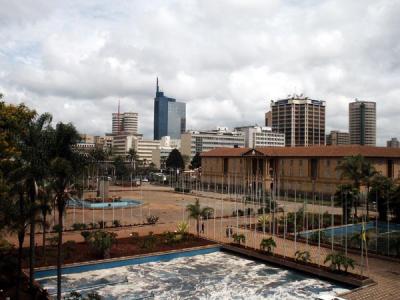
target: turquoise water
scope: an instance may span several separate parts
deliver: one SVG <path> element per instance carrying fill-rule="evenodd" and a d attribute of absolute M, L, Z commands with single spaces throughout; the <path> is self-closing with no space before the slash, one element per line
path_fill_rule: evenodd
<path fill-rule="evenodd" d="M 107 208 L 115 208 L 130 207 L 134 207 L 138 206 L 142 204 L 142 201 L 131 199 L 121 199 L 117 201 L 113 202 L 105 202 L 93 203 L 88 201 L 77 199 L 72 199 L 72 198 L 68 201 L 67 206 L 72 207 L 82 208 L 82 207 L 90 209 Z"/>
<path fill-rule="evenodd" d="M 336 295 L 349 291 L 347 287 L 342 286 L 316 278 L 306 276 L 296 272 L 271 266 L 213 249 L 206 253 L 194 255 L 187 253 L 181 258 L 178 254 L 173 258 L 136 264 L 130 264 L 116 267 L 104 268 L 89 270 L 63 275 L 63 290 L 67 295 L 69 291 L 77 291 L 85 294 L 94 291 L 106 299 L 261 299 L 315 299 L 323 295 Z M 36 280 L 54 297 L 56 290 L 56 279 L 54 275 L 42 273 L 42 277 Z"/>

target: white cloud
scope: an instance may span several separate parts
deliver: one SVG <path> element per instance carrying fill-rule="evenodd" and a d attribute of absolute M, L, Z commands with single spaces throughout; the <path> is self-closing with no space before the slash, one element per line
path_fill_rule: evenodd
<path fill-rule="evenodd" d="M 286 1 L 238 0 L 214 1 L 210 0 L 166 1 L 121 1 L 116 4 L 105 1 L 21 1 L 13 3 L 0 0 L 0 36 L 0 90 L 10 102 L 25 102 L 38 110 L 51 112 L 56 120 L 71 121 L 82 131 L 90 133 L 103 133 L 111 129 L 111 113 L 115 111 L 119 99 L 123 110 L 134 110 L 140 113 L 140 130 L 150 137 L 153 130 L 153 102 L 156 76 L 160 77 L 160 84 L 167 95 L 187 102 L 188 128 L 213 128 L 220 124 L 231 126 L 262 122 L 270 101 L 296 92 L 327 101 L 327 129 L 347 129 L 348 102 L 355 98 L 378 101 L 378 134 L 381 145 L 389 137 L 399 135 L 400 126 L 393 121 L 399 113 L 400 51 L 400 2 L 387 0 L 345 1 Z"/>

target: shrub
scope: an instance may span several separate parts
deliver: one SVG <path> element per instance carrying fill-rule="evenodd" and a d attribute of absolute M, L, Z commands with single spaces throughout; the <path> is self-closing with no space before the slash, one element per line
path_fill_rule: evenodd
<path fill-rule="evenodd" d="M 89 231 L 83 231 L 82 230 L 81 235 L 84 239 L 86 243 L 87 242 L 89 237 L 90 237 L 90 233 L 91 234 Z"/>
<path fill-rule="evenodd" d="M 155 245 L 157 240 L 155 236 L 154 237 L 153 232 L 149 232 L 149 235 L 145 237 L 143 241 L 142 248 L 147 249 L 153 249 Z"/>
<path fill-rule="evenodd" d="M 97 230 L 99 231 L 92 232 L 89 237 L 88 240 L 92 249 L 93 249 L 96 254 L 104 258 L 108 258 L 110 253 L 109 253 L 112 246 L 116 241 L 117 234 L 112 232 L 102 231 L 104 230 Z"/>
<path fill-rule="evenodd" d="M 173 190 L 176 192 L 185 193 L 189 193 L 192 191 L 188 188 L 177 187 Z"/>
<path fill-rule="evenodd" d="M 98 226 L 98 224 L 96 223 L 91 222 L 90 224 L 89 222 L 89 227 L 92 229 L 96 229 Z"/>
<path fill-rule="evenodd" d="M 137 232 L 131 232 L 130 236 L 133 242 L 136 242 L 137 241 L 139 237 L 139 233 Z"/>
<path fill-rule="evenodd" d="M 62 231 L 62 226 L 61 228 L 59 224 L 57 224 L 52 227 L 52 228 L 54 232 L 58 232 Z"/>
<path fill-rule="evenodd" d="M 260 247 L 264 252 L 265 250 L 268 254 L 271 253 L 272 253 L 273 248 L 277 247 L 276 246 L 276 243 L 272 237 L 268 238 L 265 238 L 261 241 L 260 246 Z"/>
<path fill-rule="evenodd" d="M 63 246 L 64 250 L 65 258 L 69 259 L 75 250 L 76 248 L 76 242 L 72 240 L 69 240 L 65 242 Z"/>
<path fill-rule="evenodd" d="M 121 226 L 121 222 L 118 220 L 113 220 L 113 223 L 114 227 L 120 227 Z"/>
<path fill-rule="evenodd" d="M 238 244 L 241 245 L 241 243 L 245 243 L 245 241 L 246 239 L 244 234 L 240 234 L 234 233 L 232 237 L 233 237 L 233 241 Z"/>
<path fill-rule="evenodd" d="M 148 224 L 152 224 L 153 225 L 157 223 L 159 219 L 159 217 L 154 215 L 150 215 L 149 217 L 148 215 L 146 219 Z"/>
<path fill-rule="evenodd" d="M 87 229 L 87 225 L 83 223 L 75 223 L 72 225 L 72 229 L 76 231 L 83 230 Z"/>
<path fill-rule="evenodd" d="M 98 221 L 99 228 L 101 229 L 106 227 L 107 222 L 105 221 Z"/>
<path fill-rule="evenodd" d="M 179 233 L 182 237 L 182 239 L 187 239 L 189 232 L 189 226 L 187 222 L 183 221 L 181 222 L 179 222 L 177 226 L 177 233 Z"/>
<path fill-rule="evenodd" d="M 299 250 L 295 252 L 295 260 L 298 262 L 307 263 L 311 261 L 310 255 L 309 251 L 299 251 Z"/>
<path fill-rule="evenodd" d="M 332 270 L 341 272 L 341 267 L 343 266 L 345 272 L 347 272 L 350 266 L 353 270 L 354 268 L 354 263 L 355 261 L 351 258 L 346 256 L 342 253 L 332 253 L 327 255 L 325 260 L 324 263 L 330 262 L 330 266 Z"/>
<path fill-rule="evenodd" d="M 49 244 L 52 247 L 56 247 L 58 244 L 58 236 L 54 236 L 46 238 L 46 240 Z"/>

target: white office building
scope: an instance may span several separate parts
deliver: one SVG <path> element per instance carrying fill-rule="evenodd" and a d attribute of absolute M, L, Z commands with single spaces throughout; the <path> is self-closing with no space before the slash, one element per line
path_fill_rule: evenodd
<path fill-rule="evenodd" d="M 245 147 L 255 148 L 256 147 L 285 147 L 285 134 L 272 131 L 271 127 L 251 126 L 246 126 L 242 127 L 238 127 L 234 129 L 239 132 L 243 132 L 245 141 Z"/>

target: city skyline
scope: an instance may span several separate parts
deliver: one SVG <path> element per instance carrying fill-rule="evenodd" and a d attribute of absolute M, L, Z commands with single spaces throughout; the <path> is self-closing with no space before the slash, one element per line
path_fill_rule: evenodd
<path fill-rule="evenodd" d="M 55 121 L 71 121 L 83 132 L 98 134 L 110 131 L 111 126 L 110 113 L 116 112 L 117 102 L 121 100 L 121 111 L 136 111 L 140 114 L 139 131 L 152 138 L 154 78 L 159 75 L 166 91 L 176 99 L 183 99 L 187 104 L 187 129 L 211 129 L 217 126 L 235 127 L 250 124 L 264 124 L 264 115 L 271 99 L 284 98 L 287 94 L 302 93 L 310 97 L 326 101 L 326 130 L 348 131 L 347 104 L 356 98 L 377 102 L 377 144 L 383 146 L 391 137 L 398 136 L 400 125 L 393 121 L 400 111 L 397 105 L 400 95 L 398 88 L 399 67 L 396 63 L 399 29 L 397 15 L 400 10 L 400 3 L 381 1 L 368 1 L 357 3 L 327 1 L 323 3 L 312 1 L 301 3 L 274 1 L 266 3 L 262 1 L 220 3 L 192 1 L 188 4 L 154 2 L 134 4 L 125 3 L 117 7 L 93 2 L 54 5 L 45 1 L 39 1 L 34 4 L 19 5 L 7 3 L 7 10 L 1 12 L 0 40 L 3 46 L 0 52 L 0 91 L 8 102 L 15 103 L 24 102 L 42 112 L 48 111 L 53 114 Z M 219 11 L 224 8 L 224 20 L 220 20 Z M 168 39 L 170 32 L 175 32 L 174 38 Z M 361 13 L 365 18 L 354 18 Z"/>

